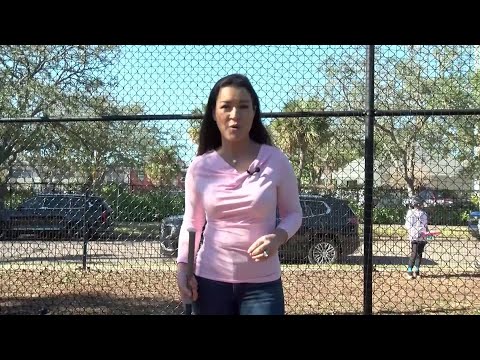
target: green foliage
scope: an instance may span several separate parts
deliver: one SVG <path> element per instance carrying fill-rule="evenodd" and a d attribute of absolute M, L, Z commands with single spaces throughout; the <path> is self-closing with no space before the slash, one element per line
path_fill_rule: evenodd
<path fill-rule="evenodd" d="M 373 222 L 375 224 L 403 224 L 405 219 L 406 211 L 406 207 L 375 207 L 372 212 Z M 364 207 L 356 204 L 350 204 L 350 206 L 355 213 L 358 217 L 360 222 L 364 223 Z"/>
<path fill-rule="evenodd" d="M 267 128 L 271 134 L 273 142 L 289 157 L 302 189 L 315 189 L 320 182 L 322 177 L 343 166 L 352 160 L 361 156 L 361 146 L 360 137 L 355 137 L 356 132 L 352 132 L 351 128 L 346 132 L 345 122 L 338 122 L 333 118 L 314 116 L 309 117 L 281 118 L 274 119 Z M 307 100 L 292 100 L 285 104 L 283 112 L 323 111 L 325 107 L 324 103 L 318 99 L 312 98 Z"/>
<path fill-rule="evenodd" d="M 23 202 L 29 198 L 35 195 L 32 189 L 28 189 L 20 188 L 18 189 L 13 190 L 15 191 L 9 191 L 5 197 L 5 205 L 7 208 L 14 209 Z"/>
<path fill-rule="evenodd" d="M 184 193 L 171 191 L 160 188 L 143 192 L 139 191 L 131 191 L 127 186 L 119 186 L 115 184 L 111 184 L 103 187 L 98 194 L 104 197 L 114 211 L 116 221 L 121 222 L 149 222 L 158 221 L 167 216 L 184 214 Z"/>
<path fill-rule="evenodd" d="M 480 210 L 480 195 L 478 193 L 474 193 L 471 197 L 471 201 L 474 206 L 474 208 Z"/>
<path fill-rule="evenodd" d="M 174 147 L 164 147 L 157 150 L 149 157 L 147 165 L 145 167 L 145 172 L 154 185 L 167 187 L 173 183 L 176 178 L 181 172 L 181 161 Z"/>
<path fill-rule="evenodd" d="M 190 139 L 193 143 L 198 145 L 199 141 L 200 127 L 201 127 L 202 119 L 190 119 L 189 122 L 190 127 L 189 127 L 187 131 L 189 135 Z M 190 113 L 193 115 L 200 115 L 203 117 L 206 108 L 206 104 L 202 104 L 202 109 L 198 108 L 196 108 Z"/>
<path fill-rule="evenodd" d="M 0 184 L 8 181 L 12 169 L 19 161 L 34 168 L 42 182 L 58 182 L 63 180 L 83 182 L 90 188 L 95 189 L 103 183 L 107 174 L 117 170 L 131 169 L 152 170 L 153 180 L 159 185 L 166 185 L 179 173 L 176 152 L 165 146 L 164 134 L 168 124 L 126 120 L 122 121 L 19 123 L 6 123 L 0 129 Z M 74 116 L 97 117 L 105 115 L 137 115 L 145 113 L 143 107 L 136 103 L 122 104 L 109 95 L 117 87 L 117 81 L 108 70 L 118 60 L 117 56 L 121 50 L 118 46 L 45 45 L 33 46 L 28 45 L 14 46 L 0 46 L 0 105 L 3 117 L 65 117 Z"/>
<path fill-rule="evenodd" d="M 472 210 L 472 204 L 466 204 L 461 206 L 448 207 L 444 206 L 434 206 L 425 208 L 426 213 L 427 212 L 429 220 L 429 224 L 436 225 L 446 225 L 457 226 L 466 225 L 467 214 Z"/>
<path fill-rule="evenodd" d="M 407 211 L 406 207 L 400 207 L 388 208 L 382 207 L 384 208 L 373 208 L 373 223 L 378 224 L 404 224 L 405 220 L 405 216 Z"/>
<path fill-rule="evenodd" d="M 466 221 L 472 208 L 472 204 L 468 203 L 466 204 L 452 207 L 442 206 L 429 206 L 424 209 L 428 215 L 428 220 L 430 225 L 442 225 L 459 226 L 466 225 Z M 405 217 L 408 209 L 404 206 L 394 206 L 390 207 L 374 207 L 372 215 L 374 224 L 380 224 L 387 225 L 391 224 L 402 225 L 405 223 Z M 363 206 L 352 204 L 349 205 L 356 214 L 361 222 L 363 222 L 364 213 Z"/>
<path fill-rule="evenodd" d="M 479 76 L 474 71 L 475 47 L 454 45 L 450 46 L 376 46 L 375 87 L 375 108 L 382 109 L 460 109 L 478 108 Z M 479 145 L 478 136 L 474 136 L 474 128 L 478 120 L 476 116 L 447 116 L 437 117 L 427 115 L 423 116 L 376 117 L 375 137 L 375 159 L 389 166 L 380 172 L 385 174 L 385 182 L 396 187 L 406 187 L 414 194 L 415 189 L 429 182 L 432 178 L 429 167 L 441 159 L 454 159 L 465 166 L 465 171 L 470 174 L 478 173 L 480 159 L 472 157 L 473 148 Z M 326 94 L 324 102 L 334 109 L 346 109 L 363 108 L 365 99 L 364 53 L 330 53 L 319 67 L 326 72 L 326 88 L 334 90 Z M 363 122 L 363 118 L 357 118 L 358 122 Z"/>

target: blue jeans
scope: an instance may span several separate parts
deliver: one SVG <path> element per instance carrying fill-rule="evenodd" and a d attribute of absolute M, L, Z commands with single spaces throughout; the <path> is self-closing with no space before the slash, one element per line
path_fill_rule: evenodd
<path fill-rule="evenodd" d="M 193 305 L 194 313 L 200 315 L 284 315 L 284 296 L 282 283 L 281 279 L 264 283 L 230 283 L 211 280 L 197 276 L 198 288 L 198 299 Z"/>

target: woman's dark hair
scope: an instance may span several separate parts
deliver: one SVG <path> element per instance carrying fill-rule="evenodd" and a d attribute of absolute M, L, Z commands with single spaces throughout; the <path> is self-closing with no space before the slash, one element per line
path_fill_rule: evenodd
<path fill-rule="evenodd" d="M 229 86 L 240 88 L 244 88 L 250 93 L 255 113 L 251 129 L 249 135 L 252 140 L 260 144 L 272 145 L 270 137 L 267 130 L 261 121 L 260 116 L 260 106 L 258 97 L 250 82 L 246 76 L 239 74 L 231 74 L 217 81 L 210 93 L 201 125 L 200 130 L 198 151 L 197 149 L 197 155 L 202 155 L 207 152 L 221 147 L 221 134 L 213 117 L 213 113 L 219 92 L 221 88 Z"/>

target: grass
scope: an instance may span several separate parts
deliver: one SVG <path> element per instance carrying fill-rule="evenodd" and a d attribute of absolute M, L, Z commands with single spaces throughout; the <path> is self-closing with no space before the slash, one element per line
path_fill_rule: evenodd
<path fill-rule="evenodd" d="M 115 232 L 120 233 L 126 235 L 140 235 L 145 234 L 143 235 L 154 234 L 159 234 L 160 228 L 160 222 L 146 222 L 144 223 L 117 223 L 115 226 Z"/>
<path fill-rule="evenodd" d="M 126 235 L 138 235 L 159 234 L 159 222 L 146 222 L 144 223 L 120 223 L 116 224 L 115 229 L 116 232 Z M 386 237 L 393 238 L 406 238 L 407 233 L 403 225 L 399 225 L 395 224 L 387 225 L 373 224 L 373 234 L 374 238 Z M 441 233 L 438 238 L 448 238 L 468 240 L 472 238 L 471 237 L 466 226 L 431 226 L 431 230 L 439 230 Z M 363 234 L 363 224 L 359 224 L 359 234 Z"/>
<path fill-rule="evenodd" d="M 433 226 L 430 226 L 430 230 L 438 230 L 442 233 L 437 237 L 442 238 L 450 238 L 467 240 L 471 239 L 471 235 L 470 235 L 466 226 L 446 226 L 437 225 Z M 407 233 L 405 228 L 401 225 L 387 225 L 373 224 L 373 237 L 405 238 L 407 237 Z M 363 234 L 364 229 L 362 224 L 360 224 L 359 229 L 359 233 Z"/>

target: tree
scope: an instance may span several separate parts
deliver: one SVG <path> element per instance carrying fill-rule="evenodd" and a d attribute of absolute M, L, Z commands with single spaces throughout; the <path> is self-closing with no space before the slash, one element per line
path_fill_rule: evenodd
<path fill-rule="evenodd" d="M 469 108 L 478 101 L 472 95 L 472 47 L 458 46 L 405 46 L 401 47 L 378 47 L 375 68 L 375 109 L 400 109 Z M 425 157 L 432 159 L 450 156 L 458 160 L 466 147 L 471 152 L 471 144 L 466 146 L 473 124 L 472 119 L 468 120 L 464 117 L 437 117 L 424 115 L 416 116 L 376 117 L 375 158 L 392 165 L 395 175 L 402 179 L 411 195 L 422 182 L 416 169 L 420 163 L 425 162 Z M 365 53 L 331 54 L 321 66 L 327 69 L 326 97 L 334 108 L 361 109 L 365 101 Z M 364 122 L 363 118 L 356 121 Z"/>
<path fill-rule="evenodd" d="M 3 90 L 0 94 L 0 113 L 2 117 L 14 118 L 29 117 L 41 117 L 51 115 L 61 116 L 78 115 L 78 109 L 95 108 L 95 103 L 91 104 L 91 99 L 99 97 L 101 88 L 114 85 L 101 77 L 102 71 L 112 63 L 118 51 L 115 46 L 16 46 L 2 45 L 0 49 L 0 86 Z M 44 145 L 45 136 L 49 134 L 53 125 L 49 123 L 40 122 L 36 123 L 19 122 L 2 124 L 0 131 L 0 183 L 5 191 L 5 184 L 11 174 L 12 167 L 19 155 L 25 152 L 41 152 Z M 0 199 L 5 194 L 0 193 Z"/>
<path fill-rule="evenodd" d="M 173 147 L 163 147 L 151 154 L 146 165 L 145 170 L 146 173 L 154 185 L 164 187 L 171 187 L 174 183 L 175 179 L 180 175 L 183 167 L 185 166 L 179 157 L 175 148 Z"/>
<path fill-rule="evenodd" d="M 279 118 L 272 121 L 269 128 L 275 144 L 288 155 L 297 175 L 300 188 L 317 188 L 322 177 L 327 177 L 335 169 L 344 165 L 357 157 L 361 149 L 361 144 L 355 134 L 349 134 L 344 131 L 344 123 L 333 118 L 319 117 L 298 117 L 293 118 Z M 305 100 L 294 100 L 287 103 L 283 108 L 283 112 L 322 111 L 325 107 L 319 99 L 313 99 Z"/>
<path fill-rule="evenodd" d="M 187 131 L 192 142 L 198 145 L 199 141 L 200 128 L 202 120 L 203 119 L 193 119 L 189 120 L 190 127 Z M 202 105 L 203 110 L 199 108 L 195 108 L 192 112 L 192 115 L 203 115 L 206 108 L 206 104 Z"/>
<path fill-rule="evenodd" d="M 1 183 L 6 183 L 16 162 L 32 166 L 45 182 L 60 181 L 74 177 L 78 181 L 82 181 L 86 187 L 93 189 L 103 182 L 107 172 L 142 167 L 154 154 L 160 152 L 164 143 L 162 122 L 120 121 L 43 122 L 41 116 L 70 116 L 133 115 L 143 114 L 143 108 L 137 104 L 120 105 L 109 94 L 115 87 L 115 82 L 104 78 L 105 71 L 115 60 L 119 49 L 111 46 L 0 46 L 0 83 L 5 91 L 0 94 L 0 104 L 3 117 L 39 117 L 39 123 L 6 123 L 0 128 L 1 140 L 0 155 Z"/>

